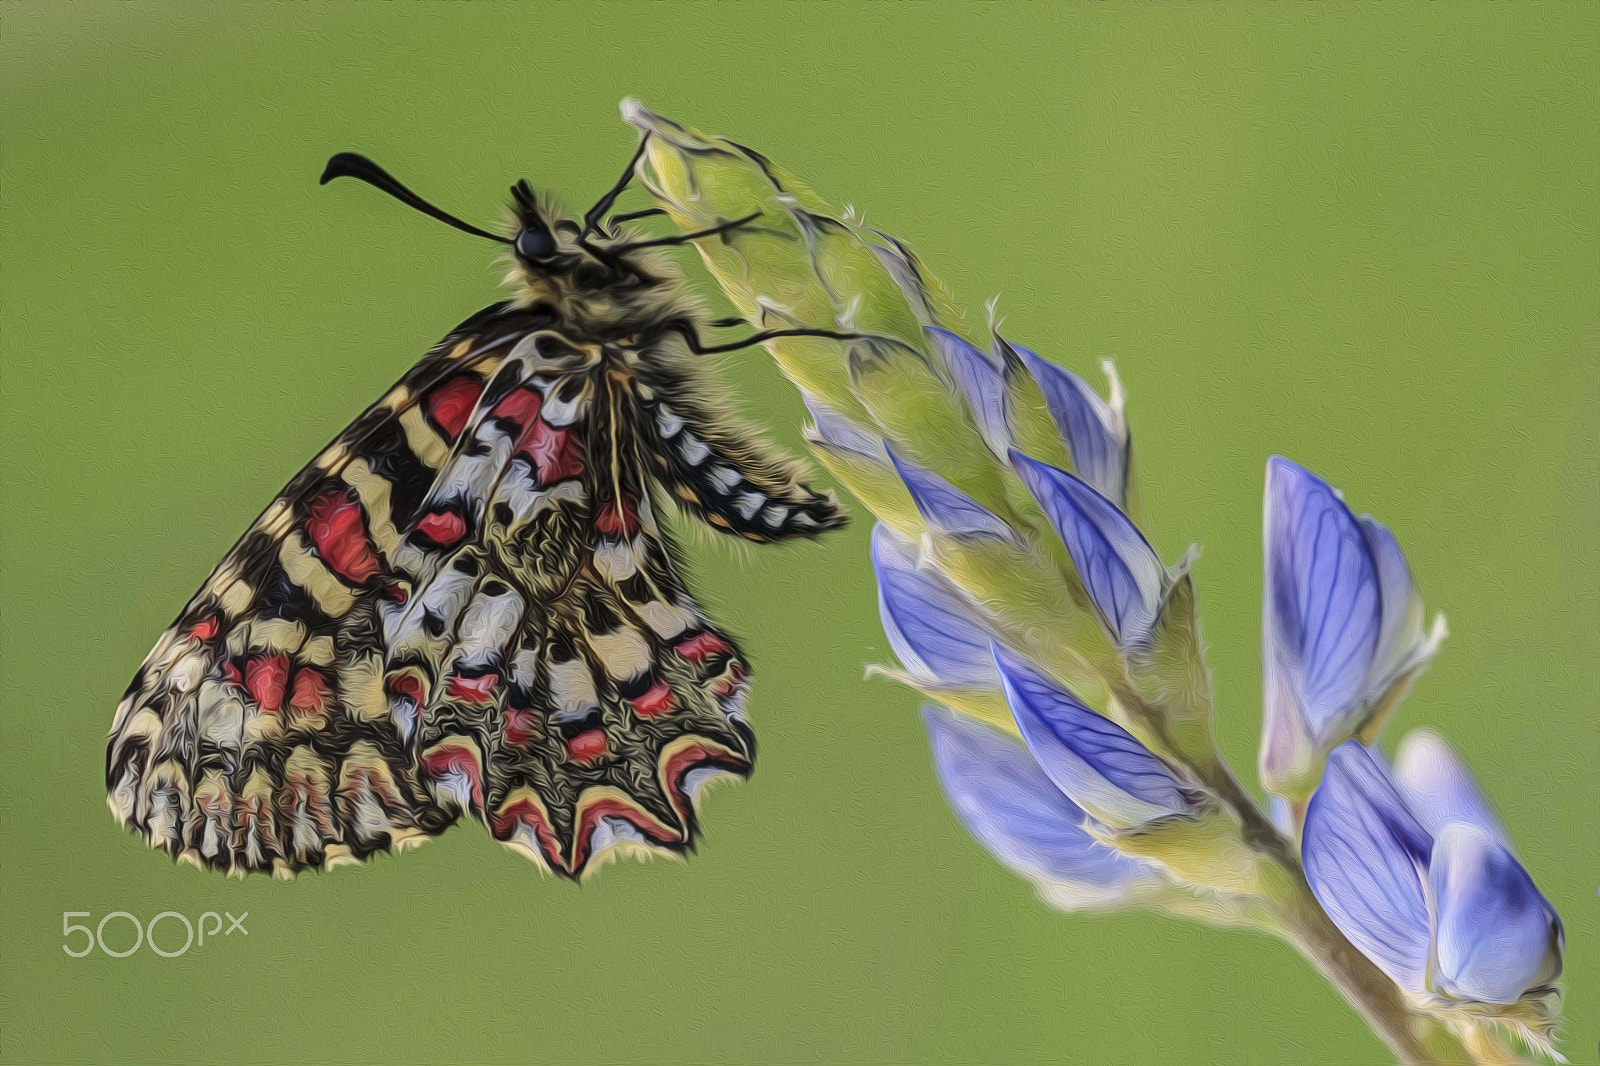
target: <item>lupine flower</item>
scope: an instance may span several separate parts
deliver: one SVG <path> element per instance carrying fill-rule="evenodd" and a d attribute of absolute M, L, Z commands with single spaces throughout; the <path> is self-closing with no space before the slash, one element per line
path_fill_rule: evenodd
<path fill-rule="evenodd" d="M 1068 442 L 1075 471 L 1080 478 L 1119 507 L 1127 505 L 1130 438 L 1124 414 L 1121 384 L 1109 359 L 1101 364 L 1112 385 L 1109 403 L 1076 374 L 1043 359 L 1025 347 L 1008 345 L 1017 355 L 1039 386 L 1047 407 L 1061 434 Z"/>
<path fill-rule="evenodd" d="M 956 537 L 986 537 L 1016 543 L 1019 537 L 1005 521 L 935 472 L 903 458 L 890 449 L 890 458 L 924 520 L 933 528 Z"/>
<path fill-rule="evenodd" d="M 823 400 L 803 391 L 802 397 L 813 421 L 804 434 L 808 444 L 827 467 L 876 513 L 904 529 L 918 528 L 921 524 L 920 515 L 890 459 L 886 442 L 881 434 L 844 415 Z"/>
<path fill-rule="evenodd" d="M 1195 794 L 1167 766 L 1124 729 L 1100 715 L 1017 656 L 996 645 L 993 657 L 1019 730 L 1037 762 L 1056 787 L 1097 820 L 1114 829 L 1133 829 L 1170 817 L 1194 814 L 1198 807 Z"/>
<path fill-rule="evenodd" d="M 881 465 L 888 465 L 890 461 L 886 445 L 881 435 L 868 432 L 857 423 L 846 418 L 822 401 L 808 394 L 803 394 L 802 398 L 813 420 L 816 441 L 832 449 Z"/>
<path fill-rule="evenodd" d="M 892 237 L 877 231 L 868 231 L 868 247 L 883 265 L 899 289 L 919 321 L 925 325 L 932 323 L 937 317 L 936 299 L 929 290 L 928 279 L 923 276 L 914 258 L 905 247 Z"/>
<path fill-rule="evenodd" d="M 1013 450 L 1010 454 L 1012 464 L 1068 550 L 1083 584 L 1120 646 L 1143 645 L 1157 619 L 1167 577 L 1165 566 L 1131 520 L 1112 502 L 1080 478 Z"/>
<path fill-rule="evenodd" d="M 802 389 L 815 424 L 807 434 L 822 462 L 882 521 L 872 544 L 883 626 L 908 681 L 950 708 L 924 711 L 938 779 L 958 817 L 984 846 L 1065 910 L 1139 904 L 1210 922 L 1246 923 L 1283 937 L 1329 974 L 1400 1059 L 1427 1063 L 1502 1055 L 1494 1027 L 1515 1031 L 1549 1054 L 1562 949 L 1560 922 L 1521 866 L 1470 776 L 1438 738 L 1414 736 L 1401 746 L 1393 773 L 1367 747 L 1436 649 L 1444 628 L 1424 634 L 1421 602 L 1396 539 L 1372 518 L 1355 516 L 1327 483 L 1282 458 L 1268 463 L 1265 526 L 1263 777 L 1270 794 L 1270 825 L 1215 750 L 1195 591 L 1185 563 L 1166 569 L 1139 529 L 1121 387 L 1108 364 L 1109 396 L 995 332 L 988 352 L 960 337 L 961 311 L 900 243 L 833 211 L 793 176 L 734 142 L 701 134 L 629 105 L 624 114 L 647 135 L 640 180 L 685 232 L 759 214 L 762 224 L 695 242 L 713 278 L 753 323 L 856 333 L 842 344 L 783 337 L 766 344 L 781 370 Z M 1316 904 L 1357 949 L 1333 936 Z"/>
<path fill-rule="evenodd" d="M 924 331 L 931 347 L 942 358 L 962 392 L 987 443 L 997 456 L 1003 456 L 1015 445 L 1009 418 L 1013 376 L 1031 378 L 1077 475 L 1118 507 L 1127 506 L 1130 485 L 1130 437 L 1124 413 L 1122 386 L 1109 359 L 1101 364 L 1112 386 L 1109 402 L 1073 372 L 1049 363 L 1029 349 L 995 338 L 998 354 L 992 357 L 949 330 L 927 325 Z"/>
<path fill-rule="evenodd" d="M 1450 822 L 1461 821 L 1475 826 L 1505 843 L 1506 835 L 1487 800 L 1480 791 L 1473 776 L 1447 742 L 1438 733 L 1423 729 L 1409 732 L 1397 747 L 1392 776 L 1407 798 L 1411 809 L 1421 823 L 1430 833 L 1437 834 Z"/>
<path fill-rule="evenodd" d="M 1302 848 L 1306 876 L 1320 904 L 1346 936 L 1401 987 L 1418 996 L 1430 995 L 1456 1001 L 1508 1005 L 1549 985 L 1560 974 L 1564 937 L 1560 919 L 1511 852 L 1472 781 L 1442 740 L 1423 736 L 1405 750 L 1404 771 L 1396 781 L 1379 757 L 1357 741 L 1347 741 L 1334 751 L 1307 811 Z"/>
<path fill-rule="evenodd" d="M 971 600 L 936 570 L 918 567 L 915 546 L 880 523 L 873 531 L 872 558 L 878 586 L 880 618 L 891 647 L 914 684 L 925 691 L 934 692 L 944 689 L 994 689 L 999 683 L 991 649 L 994 632 L 978 618 Z"/>
<path fill-rule="evenodd" d="M 1172 882 L 1153 864 L 1125 855 L 1091 836 L 1083 827 L 1085 812 L 1057 788 L 1022 743 L 990 726 L 940 708 L 925 707 L 923 713 L 938 779 L 948 801 L 967 830 L 1004 865 L 1037 885 L 1043 897 L 1062 910 L 1090 910 L 1125 905 L 1170 889 Z"/>
<path fill-rule="evenodd" d="M 1323 759 L 1335 746 L 1365 730 L 1369 737 L 1435 652 L 1443 634 L 1442 618 L 1429 636 L 1422 633 L 1422 607 L 1404 556 L 1391 533 L 1369 517 L 1357 518 L 1329 484 L 1287 459 L 1274 457 L 1268 462 L 1264 511 L 1265 584 L 1262 622 L 1264 709 L 1261 772 L 1269 790 L 1302 799 L 1314 788 Z"/>
<path fill-rule="evenodd" d="M 940 355 L 963 393 L 983 435 L 992 450 L 1002 455 L 1011 444 L 1007 413 L 1008 387 L 1003 373 L 984 352 L 950 331 L 928 325 L 924 330 L 932 348 Z"/>

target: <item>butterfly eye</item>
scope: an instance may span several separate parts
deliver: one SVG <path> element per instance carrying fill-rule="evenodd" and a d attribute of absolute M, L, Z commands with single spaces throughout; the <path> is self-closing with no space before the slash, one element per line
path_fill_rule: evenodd
<path fill-rule="evenodd" d="M 548 230 L 528 228 L 521 231 L 515 241 L 515 253 L 524 260 L 536 261 L 548 259 L 555 253 L 555 242 Z"/>

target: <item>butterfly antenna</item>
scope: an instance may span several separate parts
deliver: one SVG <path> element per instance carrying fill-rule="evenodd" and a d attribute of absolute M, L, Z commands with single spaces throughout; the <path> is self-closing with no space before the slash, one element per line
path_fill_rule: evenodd
<path fill-rule="evenodd" d="M 511 193 L 515 202 L 524 214 L 538 214 L 537 198 L 526 179 L 521 179 L 511 187 Z"/>
<path fill-rule="evenodd" d="M 318 184 L 324 185 L 339 177 L 352 177 L 367 183 L 421 212 L 464 232 L 505 244 L 513 244 L 511 239 L 476 227 L 434 206 L 410 190 L 379 165 L 364 155 L 352 152 L 341 152 L 330 158 Z"/>

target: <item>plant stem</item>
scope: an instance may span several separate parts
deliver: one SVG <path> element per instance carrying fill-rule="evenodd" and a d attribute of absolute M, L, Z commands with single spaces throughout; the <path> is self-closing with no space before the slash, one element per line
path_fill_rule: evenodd
<path fill-rule="evenodd" d="M 1193 768 L 1200 778 L 1238 817 L 1246 844 L 1264 860 L 1264 891 L 1284 924 L 1288 939 L 1334 985 L 1402 1061 L 1417 1066 L 1437 1066 L 1474 1061 L 1468 1051 L 1440 1027 L 1411 1009 L 1394 983 L 1346 939 L 1314 899 L 1291 841 L 1277 830 L 1219 755 Z"/>
<path fill-rule="evenodd" d="M 1113 684 L 1115 696 L 1161 747 L 1181 760 L 1237 818 L 1243 843 L 1260 858 L 1261 892 L 1279 920 L 1282 937 L 1293 945 L 1331 982 L 1402 1061 L 1417 1066 L 1437 1066 L 1475 1061 L 1462 1045 L 1431 1020 L 1412 1009 L 1397 986 L 1345 938 L 1317 902 L 1303 873 L 1295 843 L 1277 829 L 1218 753 L 1210 737 L 1188 737 L 1189 744 L 1178 744 L 1167 715 L 1126 686 Z"/>

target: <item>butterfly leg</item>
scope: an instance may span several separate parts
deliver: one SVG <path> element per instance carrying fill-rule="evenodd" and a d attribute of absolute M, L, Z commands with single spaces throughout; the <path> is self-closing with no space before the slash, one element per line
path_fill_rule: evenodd
<path fill-rule="evenodd" d="M 816 338 L 843 341 L 870 341 L 888 344 L 914 351 L 901 340 L 881 335 L 811 328 L 791 328 L 763 331 L 737 341 L 710 345 L 700 338 L 692 322 L 679 319 L 666 324 L 665 329 L 680 334 L 691 351 L 698 355 L 723 354 L 782 338 Z M 715 325 L 738 324 L 728 320 L 721 320 Z"/>
<path fill-rule="evenodd" d="M 618 181 L 585 213 L 582 234 L 583 238 L 600 229 L 601 221 L 614 203 L 635 177 L 637 165 L 646 151 L 649 136 L 647 133 L 641 140 L 635 152 Z"/>

